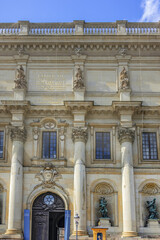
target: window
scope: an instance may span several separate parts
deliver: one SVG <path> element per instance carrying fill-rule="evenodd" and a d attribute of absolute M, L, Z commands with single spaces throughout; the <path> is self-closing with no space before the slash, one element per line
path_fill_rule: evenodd
<path fill-rule="evenodd" d="M 0 158 L 3 158 L 3 153 L 4 139 L 4 131 L 0 131 Z"/>
<path fill-rule="evenodd" d="M 56 159 L 57 157 L 57 132 L 50 132 L 52 131 L 48 132 L 46 131 L 44 132 L 43 132 L 42 149 L 42 158 L 52 159 Z"/>
<path fill-rule="evenodd" d="M 111 148 L 110 143 L 111 145 L 110 140 L 110 132 L 96 132 L 96 159 L 111 159 Z"/>
<path fill-rule="evenodd" d="M 157 134 L 154 132 L 143 132 L 142 135 L 142 148 L 143 160 L 156 160 L 158 159 L 157 144 Z"/>

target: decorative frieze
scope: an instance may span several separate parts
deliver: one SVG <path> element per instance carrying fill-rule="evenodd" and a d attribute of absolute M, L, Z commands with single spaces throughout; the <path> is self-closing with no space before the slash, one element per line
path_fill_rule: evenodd
<path fill-rule="evenodd" d="M 15 89 L 27 89 L 27 82 L 25 78 L 24 70 L 22 65 L 21 64 L 19 68 L 17 68 L 16 80 L 14 80 L 15 84 Z"/>
<path fill-rule="evenodd" d="M 75 141 L 80 141 L 87 142 L 88 136 L 88 132 L 86 127 L 82 128 L 83 127 L 76 127 L 72 129 L 72 139 L 75 143 Z"/>
<path fill-rule="evenodd" d="M 11 140 L 14 141 L 20 141 L 25 142 L 27 135 L 26 129 L 23 127 L 15 127 L 11 128 L 11 133 L 10 137 L 11 135 Z"/>
<path fill-rule="evenodd" d="M 120 143 L 127 142 L 134 142 L 135 136 L 135 131 L 133 129 L 127 128 L 119 128 L 118 131 L 118 139 Z"/>

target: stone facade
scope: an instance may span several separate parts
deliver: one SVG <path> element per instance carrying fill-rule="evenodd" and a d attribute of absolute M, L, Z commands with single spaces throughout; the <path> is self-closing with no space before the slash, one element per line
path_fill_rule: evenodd
<path fill-rule="evenodd" d="M 155 224 L 147 223 L 147 211 L 145 202 L 156 198 L 157 210 L 160 216 L 160 93 L 160 27 L 159 23 L 130 23 L 126 21 L 118 21 L 114 23 L 86 23 L 82 21 L 75 21 L 71 23 L 46 23 L 38 24 L 24 21 L 13 24 L 0 24 L 0 131 L 3 135 L 3 146 L 1 146 L 0 169 L 0 239 L 23 239 L 24 209 L 30 209 L 30 235 L 32 239 L 32 207 L 35 199 L 41 195 L 50 192 L 62 199 L 66 210 L 71 210 L 71 238 L 75 238 L 76 227 L 74 223 L 74 216 L 77 212 L 80 217 L 78 230 L 79 238 L 86 239 L 92 236 L 92 227 L 98 225 L 98 202 L 101 196 L 107 200 L 110 226 L 107 232 L 111 238 L 145 236 L 156 237 L 160 235 L 160 225 L 157 220 Z M 143 133 L 153 133 L 156 140 L 157 155 L 156 159 L 145 159 L 142 144 Z M 97 133 L 107 133 L 109 137 L 109 157 L 97 157 Z M 44 132 L 50 134 L 54 131 L 56 138 L 56 149 L 53 157 L 44 157 Z"/>

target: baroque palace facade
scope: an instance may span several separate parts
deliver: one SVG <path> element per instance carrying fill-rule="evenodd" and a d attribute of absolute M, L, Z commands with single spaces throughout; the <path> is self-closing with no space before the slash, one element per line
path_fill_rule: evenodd
<path fill-rule="evenodd" d="M 87 23 L 83 21 L 74 21 L 70 23 L 31 23 L 27 21 L 21 21 L 17 23 L 0 23 L 0 190 L 0 239 L 23 239 L 24 225 L 24 209 L 29 211 L 30 240 L 50 240 L 57 239 L 58 229 L 64 228 L 64 210 L 71 210 L 70 239 L 74 238 L 76 227 L 74 221 L 74 216 L 77 212 L 79 216 L 78 234 L 80 239 L 87 239 L 93 235 L 91 228 L 97 225 L 100 217 L 99 202 L 102 196 L 107 201 L 108 237 L 122 237 L 150 236 L 154 237 L 160 234 L 159 220 L 160 216 L 160 43 L 160 23 L 132 23 L 125 21 L 118 21 L 114 23 Z"/>

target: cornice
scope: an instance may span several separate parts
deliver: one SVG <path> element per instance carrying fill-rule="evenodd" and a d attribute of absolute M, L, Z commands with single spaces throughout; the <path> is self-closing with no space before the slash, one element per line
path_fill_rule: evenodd
<path fill-rule="evenodd" d="M 67 109 L 71 111 L 87 111 L 87 112 L 92 109 L 94 102 L 92 101 L 64 101 L 64 104 L 66 108 Z"/>
<path fill-rule="evenodd" d="M 30 106 L 30 101 L 25 101 L 9 100 L 3 100 L 1 101 L 5 112 L 7 112 L 7 113 L 12 111 L 15 110 L 21 110 L 27 112 Z"/>
<path fill-rule="evenodd" d="M 136 112 L 140 109 L 141 109 L 142 103 L 141 101 L 114 101 L 112 102 L 112 106 L 114 110 L 114 111 L 118 112 L 122 112 L 123 111 L 127 112 L 127 111 L 135 113 Z"/>

